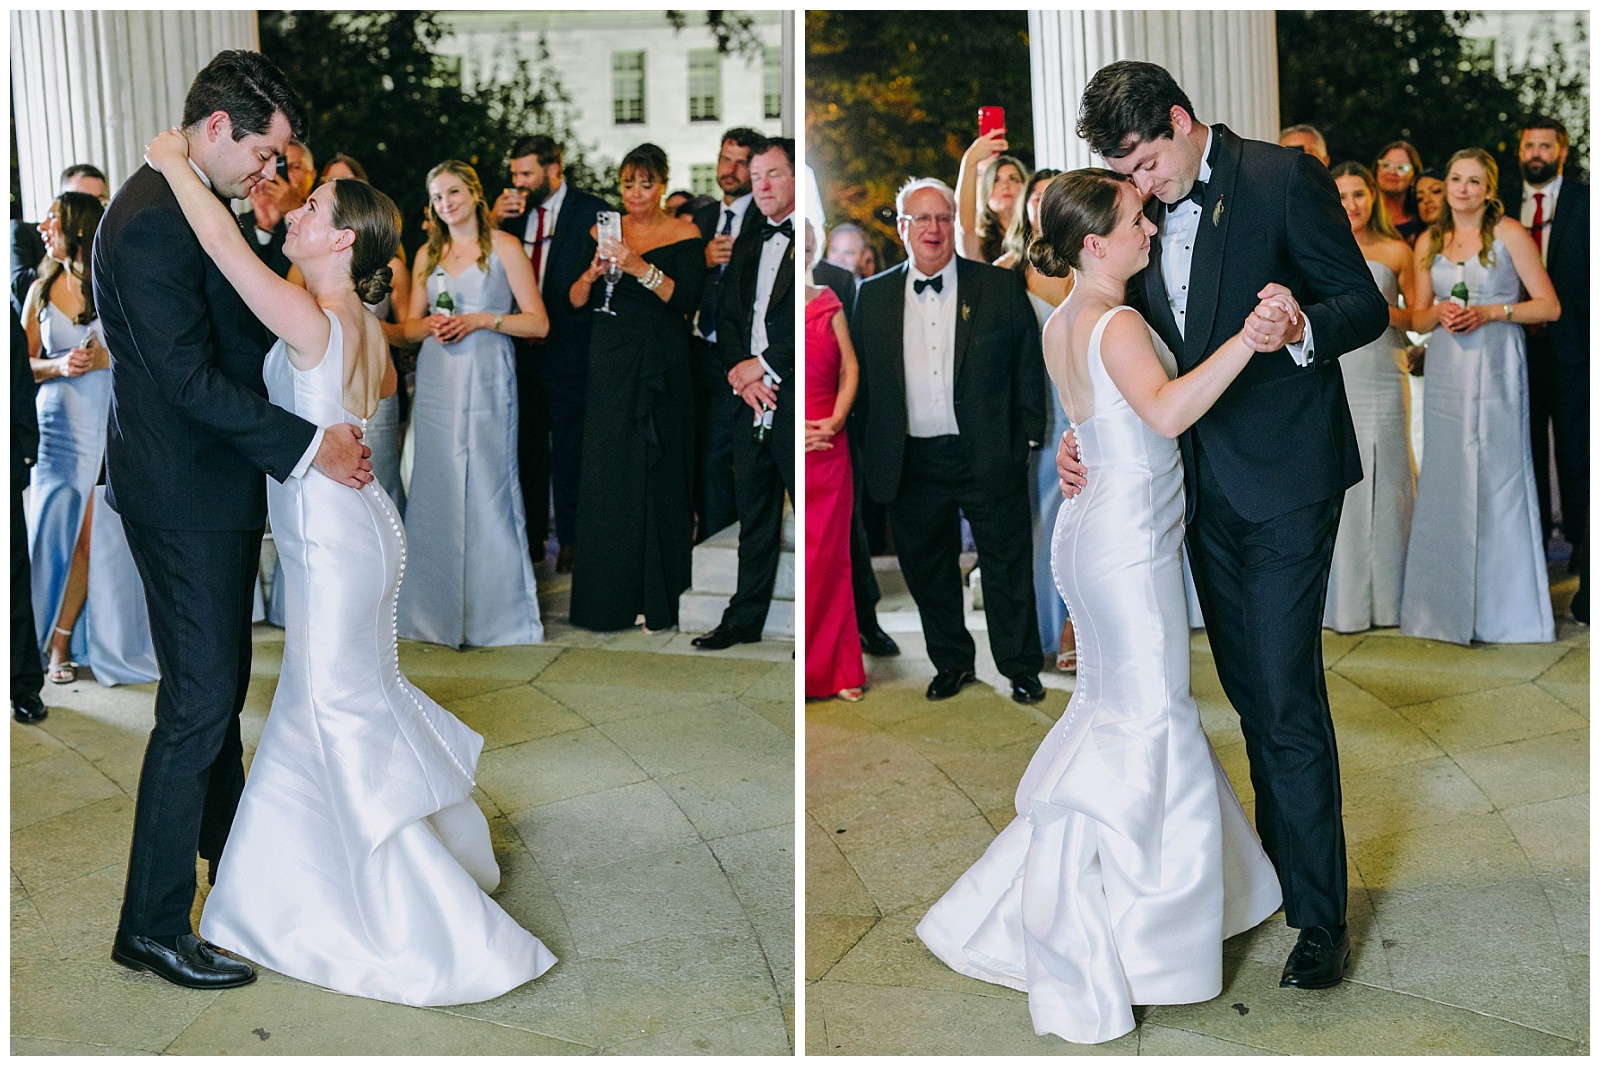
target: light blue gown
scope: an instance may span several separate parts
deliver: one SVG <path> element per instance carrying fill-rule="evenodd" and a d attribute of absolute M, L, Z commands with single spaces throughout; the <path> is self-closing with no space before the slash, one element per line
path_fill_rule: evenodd
<path fill-rule="evenodd" d="M 484 329 L 448 346 L 428 337 L 419 354 L 412 419 L 415 456 L 405 521 L 412 562 L 399 599 L 399 632 L 401 637 L 455 647 L 532 644 L 544 641 L 535 579 L 528 547 L 517 456 L 517 403 L 512 338 Z M 457 313 L 511 313 L 513 299 L 503 265 L 491 254 L 487 273 L 475 263 L 453 278 L 437 266 L 427 280 L 428 306 L 434 306 L 441 287 L 449 287 Z"/>

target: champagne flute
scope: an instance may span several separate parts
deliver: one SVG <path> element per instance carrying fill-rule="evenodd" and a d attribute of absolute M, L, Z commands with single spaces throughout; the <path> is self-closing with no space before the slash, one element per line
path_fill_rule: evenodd
<path fill-rule="evenodd" d="M 621 215 L 614 211 L 602 211 L 597 214 L 597 239 L 602 245 L 607 238 L 620 242 L 622 238 Z M 611 298 L 616 284 L 621 280 L 622 272 L 618 260 L 607 258 L 608 265 L 604 275 L 606 283 L 606 293 L 603 305 L 597 312 L 615 316 L 616 312 L 610 309 Z"/>

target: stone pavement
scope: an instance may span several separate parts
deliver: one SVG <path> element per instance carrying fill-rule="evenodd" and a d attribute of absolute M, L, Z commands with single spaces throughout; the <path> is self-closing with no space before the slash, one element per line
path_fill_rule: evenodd
<path fill-rule="evenodd" d="M 105 690 L 91 681 L 45 688 L 51 716 L 40 726 L 11 726 L 11 1049 L 14 1054 L 791 1054 L 794 1023 L 794 645 L 771 641 L 707 655 L 689 650 L 690 634 L 594 634 L 564 626 L 566 578 L 542 573 L 546 645 L 463 651 L 402 643 L 401 663 L 411 680 L 486 737 L 475 796 L 489 818 L 503 878 L 495 898 L 561 958 L 547 975 L 486 1004 L 415 1009 L 339 995 L 263 970 L 255 985 L 221 993 L 190 992 L 116 966 L 108 956 L 122 890 L 137 775 L 150 725 L 155 684 Z M 276 683 L 283 633 L 257 625 L 253 681 L 243 721 L 247 754 L 259 737 Z"/>
<path fill-rule="evenodd" d="M 914 934 L 916 922 L 1013 816 L 1013 791 L 1031 753 L 1065 706 L 1068 679 L 1055 674 L 1044 704 L 1025 709 L 982 684 L 937 705 L 921 696 L 931 673 L 909 600 L 891 590 L 879 610 L 905 652 L 900 659 L 869 660 L 868 693 L 860 704 L 816 700 L 806 704 L 806 1050 L 808 1054 L 1587 1054 L 1589 1050 L 1589 632 L 1561 621 L 1556 644 L 1461 647 L 1402 637 L 1394 629 L 1351 636 L 1323 633 L 1329 691 L 1339 741 L 1348 845 L 1353 965 L 1344 985 L 1317 993 L 1278 989 L 1278 976 L 1294 936 L 1278 916 L 1224 944 L 1224 993 L 1206 1004 L 1136 1008 L 1137 1030 L 1111 1043 L 1088 1047 L 1033 1033 L 1024 994 L 955 974 L 928 952 Z M 1193 684 L 1205 728 L 1249 813 L 1254 804 L 1237 717 L 1221 692 L 1203 631 L 1192 635 Z M 1558 619 L 1576 586 L 1563 570 L 1551 574 Z M 981 680 L 1000 683 L 979 632 Z"/>

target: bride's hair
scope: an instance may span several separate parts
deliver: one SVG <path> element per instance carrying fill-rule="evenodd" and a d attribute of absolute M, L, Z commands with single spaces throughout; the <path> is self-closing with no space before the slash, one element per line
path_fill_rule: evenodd
<path fill-rule="evenodd" d="M 351 257 L 350 271 L 357 293 L 368 304 L 380 302 L 391 290 L 392 272 L 389 263 L 399 242 L 401 218 L 397 207 L 387 195 L 365 182 L 350 177 L 333 180 L 334 202 L 331 220 L 335 229 L 350 229 L 356 234 Z"/>
<path fill-rule="evenodd" d="M 1047 276 L 1064 277 L 1080 267 L 1084 240 L 1090 234 L 1105 236 L 1117 225 L 1119 191 L 1130 184 L 1126 177 L 1106 169 L 1086 168 L 1061 174 L 1052 179 L 1042 196 L 1039 209 L 1039 230 L 1028 250 L 1028 255 L 1035 268 Z"/>

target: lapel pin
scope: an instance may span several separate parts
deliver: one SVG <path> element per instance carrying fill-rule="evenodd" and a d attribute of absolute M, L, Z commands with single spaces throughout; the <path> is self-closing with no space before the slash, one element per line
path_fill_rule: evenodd
<path fill-rule="evenodd" d="M 961 314 L 963 321 L 970 320 L 970 306 L 964 302 L 961 305 Z"/>
<path fill-rule="evenodd" d="M 1219 226 L 1224 210 L 1224 196 L 1219 194 L 1218 200 L 1213 210 L 1212 217 L 1213 227 Z"/>

